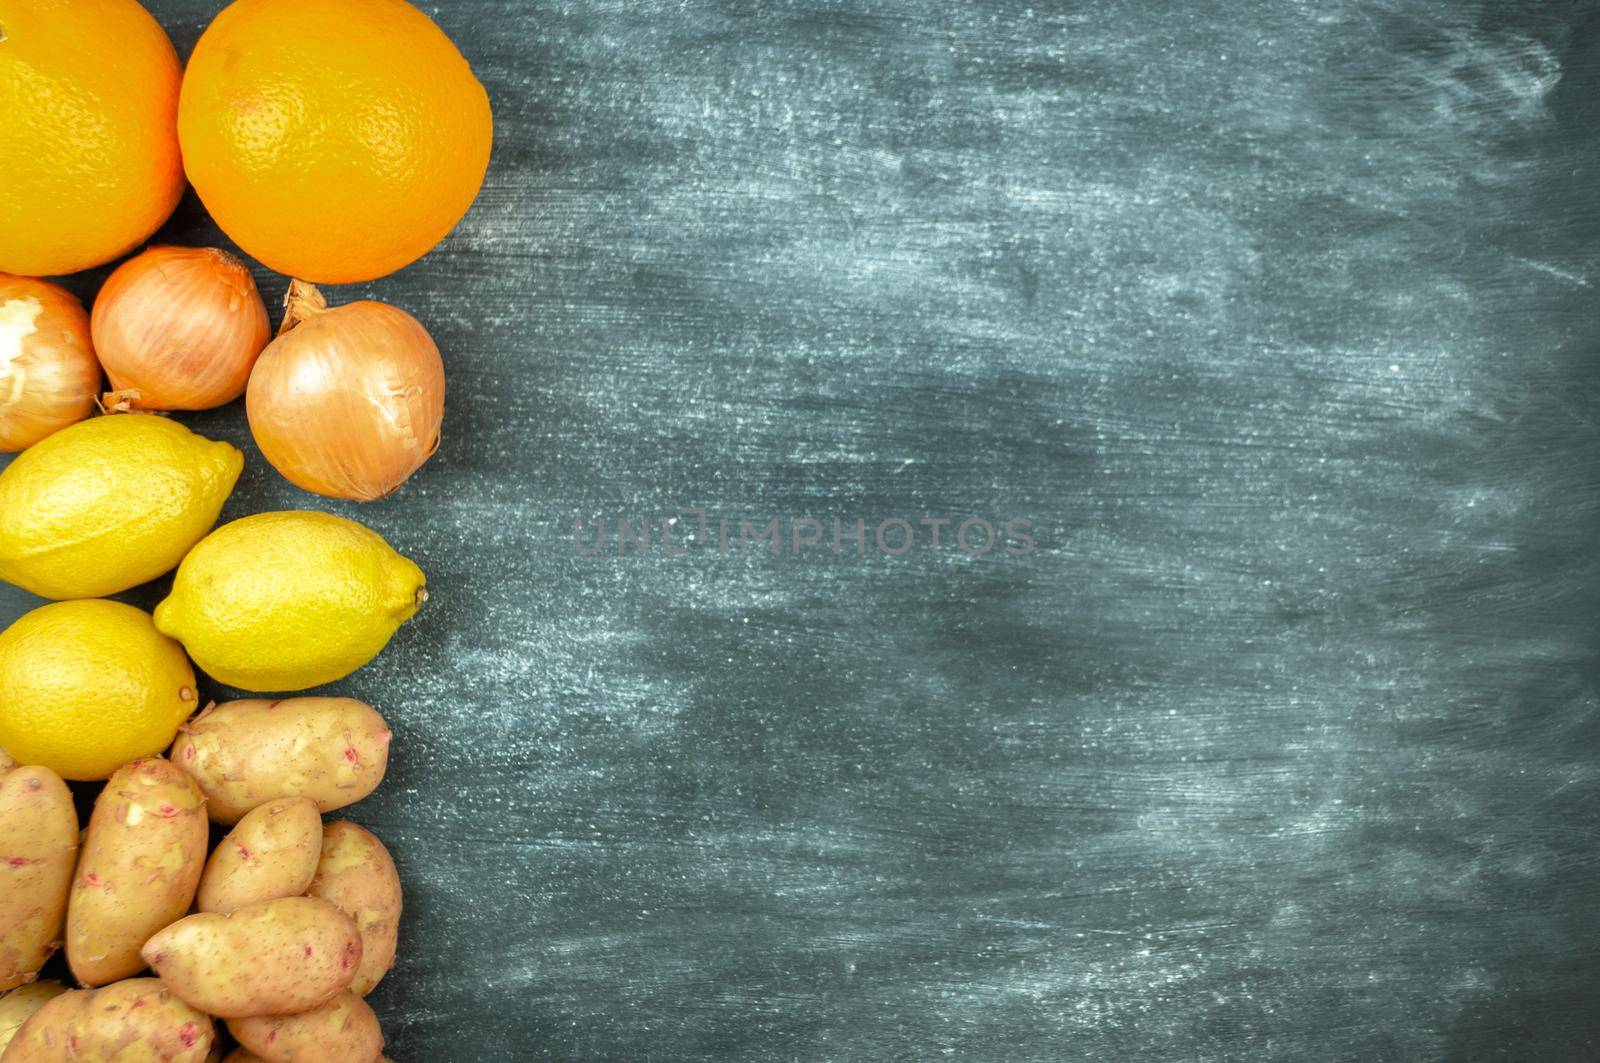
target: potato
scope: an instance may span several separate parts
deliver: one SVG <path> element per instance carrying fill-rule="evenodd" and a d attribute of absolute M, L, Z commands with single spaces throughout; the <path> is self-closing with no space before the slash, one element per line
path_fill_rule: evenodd
<path fill-rule="evenodd" d="M 228 1028 L 242 1046 L 267 1063 L 375 1063 L 385 1043 L 376 1015 L 363 999 L 347 990 L 318 1009 L 296 1015 L 274 1015 L 228 1020 Z"/>
<path fill-rule="evenodd" d="M 0 997 L 0 1057 L 3 1053 L 24 1021 L 50 1000 L 66 991 L 66 986 L 54 981 L 42 981 L 21 986 Z"/>
<path fill-rule="evenodd" d="M 184 916 L 193 900 L 204 865 L 209 834 L 201 793 L 191 778 L 162 758 L 149 758 L 131 762 L 112 775 L 98 798 L 87 829 L 67 911 L 66 953 L 73 975 L 86 987 L 103 985 L 139 973 L 145 966 L 138 953 L 152 934 Z"/>
<path fill-rule="evenodd" d="M 44 767 L 23 767 L 0 777 L 0 992 L 30 982 L 60 944 L 78 843 L 78 821 L 71 793 L 58 775 Z"/>
<path fill-rule="evenodd" d="M 270 801 L 246 814 L 213 852 L 207 864 L 198 889 L 197 903 L 198 911 L 227 913 L 252 903 L 304 894 L 314 878 L 322 851 L 322 821 L 315 802 L 307 798 L 283 798 Z"/>
<path fill-rule="evenodd" d="M 266 1063 L 260 1057 L 243 1048 L 237 1048 L 222 1061 L 222 1063 Z M 388 1057 L 380 1055 L 374 1063 L 393 1063 Z"/>
<path fill-rule="evenodd" d="M 361 937 L 355 924 L 335 906 L 321 899 L 298 897 L 259 902 L 228 914 L 202 913 L 185 917 L 149 939 L 143 951 L 144 959 L 173 991 L 192 1006 L 221 1018 L 292 1014 L 319 1008 L 347 987 L 361 960 Z"/>
<path fill-rule="evenodd" d="M 0 749 L 0 777 L 2 777 L 18 766 L 17 762 L 6 753 L 4 749 Z"/>
<path fill-rule="evenodd" d="M 210 709 L 193 718 L 173 745 L 172 758 L 195 778 L 207 798 L 211 819 L 230 826 L 250 810 L 274 798 L 303 796 L 313 799 L 324 813 L 355 803 L 374 791 L 384 776 L 391 734 L 382 716 L 364 703 L 348 698 L 304 697 L 275 701 L 256 699 L 229 702 Z"/>
<path fill-rule="evenodd" d="M 384 845 L 370 832 L 349 821 L 335 821 L 324 827 L 321 855 L 308 895 L 332 902 L 355 921 L 362 936 L 363 954 L 349 989 L 362 997 L 371 991 L 394 964 L 402 905 L 401 885 L 393 860 Z"/>
<path fill-rule="evenodd" d="M 139 978 L 121 981 L 101 989 L 68 991 L 47 1002 L 22 1025 L 4 1055 L 5 1063 L 119 1063 L 136 1060 L 161 1060 L 170 1063 L 203 1063 L 211 1052 L 215 1034 L 211 1019 L 183 1003 L 154 978 Z"/>

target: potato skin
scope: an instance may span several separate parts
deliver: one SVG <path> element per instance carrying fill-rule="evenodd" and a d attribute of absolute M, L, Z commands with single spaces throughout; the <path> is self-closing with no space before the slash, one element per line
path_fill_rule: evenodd
<path fill-rule="evenodd" d="M 260 1057 L 244 1048 L 237 1048 L 224 1059 L 221 1063 L 266 1063 Z M 388 1057 L 380 1055 L 374 1063 L 394 1063 Z"/>
<path fill-rule="evenodd" d="M 228 914 L 200 913 L 181 919 L 150 938 L 143 950 L 144 959 L 171 990 L 192 1006 L 220 1018 L 292 1014 L 319 1008 L 345 989 L 361 961 L 361 937 L 353 921 L 336 907 L 321 899 L 298 897 L 259 902 Z"/>
<path fill-rule="evenodd" d="M 4 749 L 0 749 L 0 777 L 2 777 L 18 766 L 16 761 L 7 754 Z"/>
<path fill-rule="evenodd" d="M 322 852 L 323 826 L 316 804 L 308 798 L 284 798 L 272 800 L 246 814 L 214 850 L 204 869 L 197 896 L 198 911 L 227 913 L 253 903 L 304 894 L 313 880 Z"/>
<path fill-rule="evenodd" d="M 4 1055 L 5 1050 L 22 1024 L 48 1001 L 66 992 L 66 987 L 57 981 L 40 981 L 21 986 L 0 997 L 0 1056 Z"/>
<path fill-rule="evenodd" d="M 205 1063 L 212 1049 L 215 1033 L 211 1019 L 183 1003 L 153 978 L 124 980 L 100 989 L 68 991 L 47 1002 L 22 1025 L 6 1052 L 5 1063 L 116 1063 L 136 1059 L 161 1060 L 171 1063 Z"/>
<path fill-rule="evenodd" d="M 362 959 L 348 988 L 360 996 L 366 996 L 394 965 L 402 907 L 402 888 L 394 862 L 385 846 L 370 832 L 352 822 L 340 820 L 324 826 L 321 856 L 307 895 L 329 901 L 341 909 L 357 924 L 363 943 Z"/>
<path fill-rule="evenodd" d="M 228 1020 L 228 1028 L 243 1047 L 267 1063 L 375 1063 L 384 1047 L 384 1038 L 376 1015 L 363 999 L 346 990 L 318 1009 L 296 1015 L 273 1015 Z"/>
<path fill-rule="evenodd" d="M 320 811 L 327 812 L 355 803 L 374 791 L 385 775 L 391 732 L 382 717 L 368 705 L 350 698 L 303 697 L 279 700 L 249 699 L 226 703 L 204 711 L 188 723 L 172 748 L 172 759 L 193 776 L 208 799 L 208 812 L 214 821 L 231 826 L 250 810 L 274 798 L 304 796 L 316 801 Z"/>
<path fill-rule="evenodd" d="M 137 974 L 145 967 L 139 951 L 152 934 L 184 916 L 193 900 L 205 860 L 209 831 L 202 794 L 191 778 L 161 757 L 131 761 L 112 775 L 97 800 L 89 822 L 67 909 L 66 951 L 71 972 L 84 987 L 95 987 Z"/>
<path fill-rule="evenodd" d="M 30 982 L 60 944 L 78 845 L 78 821 L 70 791 L 60 777 L 45 767 L 22 767 L 0 776 L 0 992 Z"/>

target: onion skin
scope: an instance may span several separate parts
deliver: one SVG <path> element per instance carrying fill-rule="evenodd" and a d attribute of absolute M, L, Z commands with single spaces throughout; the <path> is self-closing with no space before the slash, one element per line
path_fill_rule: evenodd
<path fill-rule="evenodd" d="M 317 289 L 297 281 L 291 287 L 284 329 L 262 354 L 250 378 L 246 402 L 251 431 L 264 456 L 286 479 L 307 491 L 336 498 L 367 502 L 386 496 L 407 480 L 438 448 L 444 408 L 445 378 L 440 352 L 424 327 L 406 311 L 380 302 L 358 302 L 327 310 Z"/>
<path fill-rule="evenodd" d="M 101 370 L 93 352 L 89 316 L 75 297 L 53 283 L 0 273 L 0 452 L 16 452 L 93 413 L 101 382 Z"/>
<path fill-rule="evenodd" d="M 250 273 L 238 259 L 218 249 L 155 246 L 124 263 L 106 281 L 95 303 L 91 319 L 94 344 L 113 389 L 104 404 L 114 410 L 201 410 L 223 405 L 243 395 L 255 360 L 272 336 L 267 311 Z"/>

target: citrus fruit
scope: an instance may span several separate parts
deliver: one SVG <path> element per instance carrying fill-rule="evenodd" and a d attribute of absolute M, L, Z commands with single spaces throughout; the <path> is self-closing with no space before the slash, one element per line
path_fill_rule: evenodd
<path fill-rule="evenodd" d="M 243 454 L 227 443 L 209 440 L 164 417 L 132 414 L 95 417 L 56 432 L 22 453 L 0 476 L 0 577 L 42 597 L 60 599 L 100 597 L 144 583 L 172 569 L 214 524 L 241 471 Z"/>
<path fill-rule="evenodd" d="M 70 273 L 111 261 L 144 241 L 169 217 L 183 192 L 184 178 L 175 125 L 182 70 L 168 36 L 136 0 L 0 0 L 0 157 L 6 161 L 0 192 L 0 271 L 37 277 Z"/>
<path fill-rule="evenodd" d="M 219 14 L 196 45 L 183 82 L 178 125 L 187 174 L 215 221 L 244 250 L 274 270 L 305 280 L 327 283 L 366 281 L 393 272 L 422 256 L 447 235 L 469 208 L 484 179 L 492 143 L 492 115 L 487 95 L 454 45 L 428 17 L 404 0 L 237 0 Z"/>
<path fill-rule="evenodd" d="M 195 546 L 179 567 L 170 596 L 154 610 L 157 630 L 182 642 L 200 668 L 223 683 L 251 691 L 295 691 L 342 678 L 377 655 L 402 623 L 414 615 L 426 597 L 424 573 L 374 532 L 353 521 L 323 512 L 286 511 L 253 515 L 220 527 Z"/>
<path fill-rule="evenodd" d="M 179 644 L 158 633 L 149 614 L 125 604 L 101 599 L 51 603 L 27 613 L 0 634 L 0 746 L 21 763 L 46 766 L 68 780 L 102 780 L 127 762 L 162 751 L 172 743 L 178 727 L 198 707 L 195 675 Z"/>

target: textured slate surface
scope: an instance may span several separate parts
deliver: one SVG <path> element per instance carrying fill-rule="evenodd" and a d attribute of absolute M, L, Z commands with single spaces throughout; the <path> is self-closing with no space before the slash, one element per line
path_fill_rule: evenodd
<path fill-rule="evenodd" d="M 396 1060 L 1591 1060 L 1600 1054 L 1600 657 L 1600 475 L 1600 4 L 1295 1 L 549 3 L 463 0 L 432 9 L 491 88 L 500 133 L 490 183 L 466 226 L 418 267 L 333 298 L 384 297 L 421 316 L 446 350 L 451 390 L 443 451 L 400 495 L 357 511 L 295 493 L 251 451 L 239 408 L 185 419 L 251 454 L 228 515 L 304 505 L 355 513 L 424 565 L 435 598 L 376 663 L 333 689 L 373 701 L 395 721 L 396 757 L 387 787 L 353 811 L 396 852 L 409 892 L 401 965 L 375 996 Z M 801 553 L 586 556 L 573 547 L 573 519 L 664 517 L 683 505 L 738 519 L 1031 518 L 1038 546 L 1030 555 Z M 151 5 L 186 52 L 214 5 L 158 0 Z M 166 235 L 198 243 L 215 233 L 189 202 Z M 0 620 L 29 604 L 0 591 Z"/>

